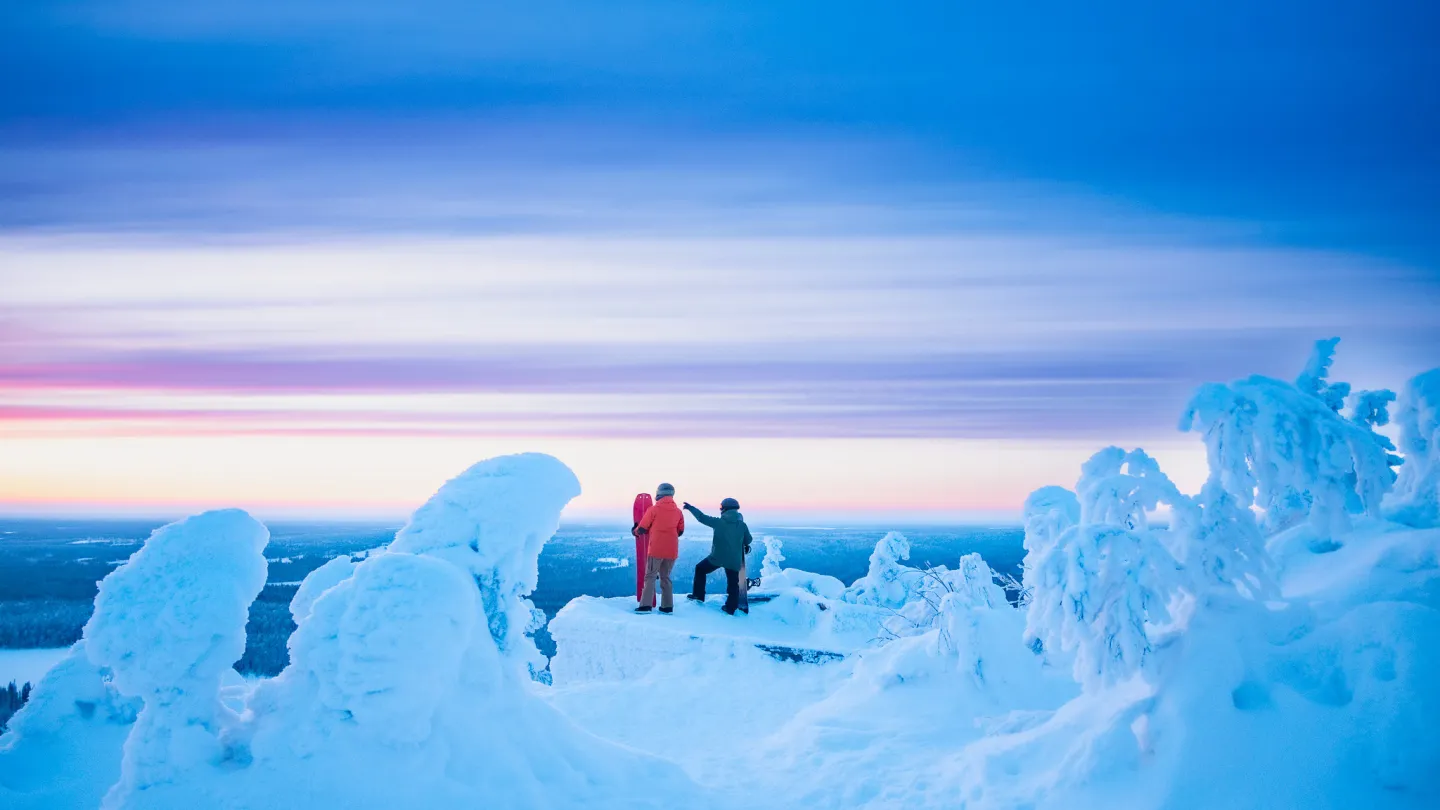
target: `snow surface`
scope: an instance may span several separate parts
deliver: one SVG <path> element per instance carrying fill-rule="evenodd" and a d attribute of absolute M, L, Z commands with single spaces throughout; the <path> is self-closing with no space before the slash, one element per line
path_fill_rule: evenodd
<path fill-rule="evenodd" d="M 577 597 L 549 625 L 559 651 L 545 672 L 530 640 L 537 556 L 579 483 L 560 461 L 537 454 L 490 459 L 446 484 L 383 551 L 322 565 L 296 591 L 290 665 L 277 677 L 248 685 L 228 668 L 243 644 L 244 608 L 264 581 L 263 528 L 241 512 L 209 513 L 157 531 L 138 554 L 106 579 L 85 637 L 45 678 L 0 743 L 0 806 L 22 808 L 500 807 L 1049 808 L 1435 808 L 1440 803 L 1440 528 L 1427 525 L 1435 466 L 1433 372 L 1410 383 L 1399 402 L 1401 461 L 1378 432 L 1392 397 L 1328 380 L 1335 342 L 1322 341 L 1295 383 L 1260 377 L 1201 389 L 1185 417 L 1209 450 L 1210 475 L 1199 493 L 1182 493 L 1143 449 L 1103 448 L 1081 467 L 1075 487 L 1038 489 L 1024 503 L 1027 554 L 1019 607 L 1010 603 L 984 560 L 972 554 L 928 570 L 908 566 L 908 542 L 896 532 L 880 537 L 867 574 L 852 585 L 783 566 L 783 549 L 769 538 L 751 614 L 731 616 L 681 599 L 673 615 L 633 613 L 633 598 Z"/>
<path fill-rule="evenodd" d="M 713 594 L 704 606 L 687 599 L 677 600 L 674 615 L 635 613 L 633 597 L 578 597 L 562 608 L 548 628 L 557 645 L 557 654 L 551 662 L 551 675 L 556 685 L 598 680 L 642 677 L 658 663 L 684 657 L 756 659 L 770 655 L 802 654 L 807 651 L 834 654 L 811 657 L 827 659 L 849 655 L 873 642 L 887 613 L 876 609 L 818 597 L 794 588 L 766 603 L 753 605 L 749 615 L 729 616 L 719 609 L 724 598 Z"/>
<path fill-rule="evenodd" d="M 54 666 L 68 654 L 69 648 L 43 648 L 39 649 L 0 649 L 0 687 L 13 681 L 19 684 L 36 683 Z"/>

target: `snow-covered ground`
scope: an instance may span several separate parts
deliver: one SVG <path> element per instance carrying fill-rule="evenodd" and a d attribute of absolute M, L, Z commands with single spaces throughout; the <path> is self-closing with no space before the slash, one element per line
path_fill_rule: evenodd
<path fill-rule="evenodd" d="M 67 654 L 69 648 L 50 649 L 0 649 L 0 688 L 12 681 L 22 684 L 26 682 L 37 683 L 44 674 Z"/>
<path fill-rule="evenodd" d="M 1198 494 L 1183 494 L 1142 449 L 1101 448 L 1081 469 L 1075 488 L 1045 487 L 1027 498 L 1023 604 L 1012 605 L 978 554 L 924 570 L 908 564 L 909 542 L 897 532 L 878 538 L 866 575 L 851 584 L 782 566 L 785 554 L 772 537 L 750 616 L 681 601 L 673 616 L 634 614 L 630 599 L 576 598 L 549 626 L 559 648 L 547 671 L 529 635 L 542 618 L 530 603 L 539 552 L 579 483 L 559 460 L 532 454 L 484 461 L 442 487 L 387 547 L 359 561 L 343 555 L 311 573 L 294 595 L 290 666 L 276 678 L 246 684 L 227 667 L 242 648 L 246 608 L 264 583 L 266 529 L 241 511 L 209 512 L 161 529 L 103 584 L 83 640 L 48 673 L 0 743 L 0 806 L 7 808 L 371 807 L 640 808 L 761 806 L 779 808 L 1437 808 L 1440 791 L 1440 374 L 1412 380 L 1399 402 L 1399 447 L 1374 429 L 1387 423 L 1390 392 L 1354 392 L 1327 377 L 1334 342 L 1324 341 L 1295 383 L 1256 377 L 1200 389 L 1183 421 L 1206 441 L 1212 475 Z"/>

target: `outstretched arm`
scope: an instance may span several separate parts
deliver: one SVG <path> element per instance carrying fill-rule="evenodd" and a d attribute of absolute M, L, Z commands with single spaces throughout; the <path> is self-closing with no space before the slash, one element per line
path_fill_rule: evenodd
<path fill-rule="evenodd" d="M 684 504 L 684 508 L 692 513 L 693 516 L 702 524 L 712 528 L 718 526 L 720 522 L 718 518 L 712 517 L 705 514 L 688 502 Z"/>

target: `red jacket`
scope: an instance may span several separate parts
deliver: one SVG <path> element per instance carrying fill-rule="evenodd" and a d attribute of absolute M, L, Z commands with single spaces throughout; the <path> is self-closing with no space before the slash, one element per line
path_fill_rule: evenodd
<path fill-rule="evenodd" d="M 638 525 L 638 529 L 648 531 L 648 556 L 657 558 L 674 560 L 678 558 L 678 540 L 684 531 L 684 514 L 671 496 L 665 496 L 656 501 L 646 512 Z"/>

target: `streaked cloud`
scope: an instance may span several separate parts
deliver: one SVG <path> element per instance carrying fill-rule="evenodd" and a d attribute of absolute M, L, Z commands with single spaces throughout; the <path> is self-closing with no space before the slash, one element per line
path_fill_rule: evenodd
<path fill-rule="evenodd" d="M 1423 364 L 1440 331 L 1429 319 L 1438 289 L 1424 274 L 1374 260 L 1296 251 L 1119 244 L 1072 238 L 701 239 L 621 240 L 574 236 L 544 239 L 402 240 L 363 245 L 171 245 L 18 241 L 4 247 L 0 404 L 12 422 L 89 418 L 166 431 L 344 432 L 479 435 L 901 437 L 1012 438 L 1165 434 L 1196 383 L 1257 372 L 1291 375 L 1314 337 L 1338 333 L 1350 339 L 1340 365 L 1361 372 L 1357 383 L 1396 381 Z M 1350 345 L 1383 363 L 1348 363 Z"/>
<path fill-rule="evenodd" d="M 1343 336 L 1336 374 L 1360 387 L 1390 386 L 1439 361 L 1440 262 L 1436 100 L 1433 10 L 1283 3 L 1260 16 L 1238 0 L 1198 13 L 1168 6 L 920 3 L 901 11 L 864 5 L 544 3 L 212 2 L 189 5 L 131 1 L 24 4 L 0 31 L 0 73 L 26 77 L 0 91 L 0 503 L 144 503 L 373 504 L 420 496 L 477 454 L 543 448 L 577 459 L 593 507 L 623 500 L 634 479 L 687 476 L 701 490 L 750 481 L 748 499 L 791 508 L 995 509 L 1015 505 L 1031 485 L 1070 482 L 1073 464 L 1099 441 L 1170 447 L 1174 418 L 1196 383 L 1254 373 L 1292 376 L 1316 337 Z M 1195 452 L 1173 451 L 1181 477 L 1195 469 Z"/>

